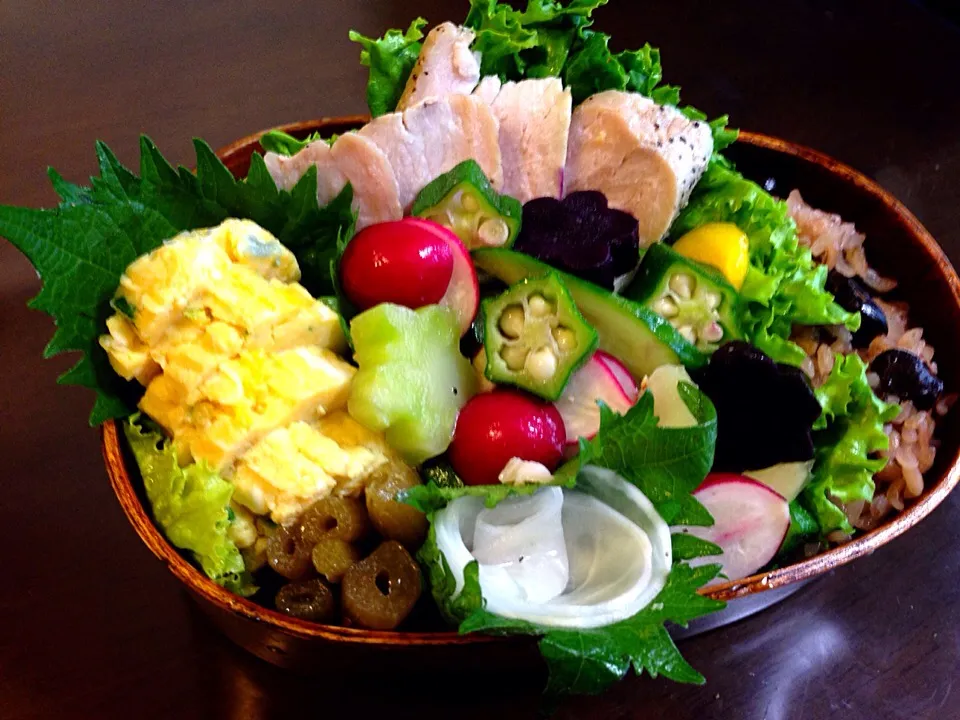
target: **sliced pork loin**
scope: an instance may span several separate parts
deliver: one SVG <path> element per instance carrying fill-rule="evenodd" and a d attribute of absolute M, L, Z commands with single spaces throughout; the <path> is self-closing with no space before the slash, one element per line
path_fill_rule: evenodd
<path fill-rule="evenodd" d="M 400 202 L 398 181 L 386 155 L 372 142 L 356 133 L 347 133 L 339 137 L 333 145 L 331 151 L 338 168 L 352 185 L 354 196 L 354 206 L 358 212 L 357 230 L 372 224 L 403 218 L 403 210 Z"/>
<path fill-rule="evenodd" d="M 356 133 L 375 144 L 388 159 L 398 183 L 400 206 L 407 211 L 421 189 L 434 179 L 466 159 L 474 159 L 498 190 L 502 185 L 503 173 L 498 137 L 498 123 L 489 106 L 480 98 L 472 95 L 451 94 L 441 97 L 433 97 L 409 108 L 401 113 L 391 113 L 377 117 Z"/>
<path fill-rule="evenodd" d="M 501 89 L 502 85 L 500 78 L 495 75 L 483 77 L 473 91 L 474 95 L 480 98 L 489 105 L 494 102 Z"/>
<path fill-rule="evenodd" d="M 708 124 L 689 120 L 674 107 L 658 105 L 642 95 L 618 91 L 605 91 L 588 98 L 573 112 L 564 178 L 564 193 L 580 190 L 599 190 L 605 194 L 610 206 L 630 213 L 638 219 L 641 245 L 647 246 L 661 239 L 680 210 L 686 203 L 694 186 L 703 174 L 713 148 L 712 135 Z"/>
<path fill-rule="evenodd" d="M 403 214 L 399 200 L 397 180 L 385 155 L 374 143 L 352 132 L 339 137 L 331 148 L 324 140 L 312 143 L 293 156 L 288 157 L 269 152 L 264 157 L 265 163 L 277 187 L 290 191 L 311 166 L 317 166 L 318 174 L 317 200 L 321 207 L 337 196 L 347 182 L 351 183 L 353 191 L 353 206 L 358 214 L 357 229 L 368 225 L 401 218 Z"/>
<path fill-rule="evenodd" d="M 503 192 L 523 202 L 540 197 L 560 198 L 571 120 L 572 100 L 570 90 L 564 88 L 560 78 L 543 78 L 504 83 L 490 104 L 499 124 L 499 143 L 503 166 Z M 490 92 L 490 87 L 476 95 L 482 97 Z"/>
<path fill-rule="evenodd" d="M 292 157 L 269 152 L 264 155 L 265 164 L 277 187 L 283 190 L 290 191 L 312 165 L 318 167 L 318 189 L 317 198 L 320 206 L 325 205 L 339 193 L 346 183 L 346 178 L 337 166 L 327 142 L 320 140 L 308 145 Z"/>
<path fill-rule="evenodd" d="M 453 93 L 468 94 L 472 92 L 480 79 L 480 53 L 469 50 L 475 36 L 472 30 L 446 22 L 431 30 L 427 35 L 397 106 L 397 110 L 403 110 L 429 98 L 442 96 Z"/>

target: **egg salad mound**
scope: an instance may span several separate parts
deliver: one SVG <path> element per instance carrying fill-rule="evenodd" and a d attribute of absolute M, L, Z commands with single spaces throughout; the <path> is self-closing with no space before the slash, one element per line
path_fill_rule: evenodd
<path fill-rule="evenodd" d="M 146 387 L 138 407 L 169 435 L 181 467 L 201 460 L 234 486 L 233 503 L 278 525 L 290 524 L 312 503 L 331 494 L 359 496 L 367 476 L 389 460 L 390 451 L 381 435 L 365 429 L 344 412 L 356 368 L 339 355 L 347 348 L 338 315 L 299 285 L 300 271 L 296 258 L 274 236 L 249 220 L 228 219 L 217 227 L 182 233 L 134 261 L 123 275 L 112 306 L 117 310 L 107 321 L 108 332 L 99 339 L 115 371 L 127 380 L 134 379 Z"/>

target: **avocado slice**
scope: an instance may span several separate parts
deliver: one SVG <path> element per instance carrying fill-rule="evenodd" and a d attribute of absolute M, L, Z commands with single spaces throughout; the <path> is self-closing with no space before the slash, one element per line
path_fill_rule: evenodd
<path fill-rule="evenodd" d="M 511 285 L 526 278 L 536 278 L 554 272 L 562 279 L 583 316 L 599 333 L 599 347 L 617 358 L 639 379 L 647 376 L 660 366 L 681 364 L 689 368 L 699 368 L 706 364 L 708 356 L 682 337 L 669 322 L 642 305 L 612 293 L 596 285 L 555 269 L 527 255 L 512 250 L 491 248 L 472 251 L 472 256 L 476 267 Z"/>

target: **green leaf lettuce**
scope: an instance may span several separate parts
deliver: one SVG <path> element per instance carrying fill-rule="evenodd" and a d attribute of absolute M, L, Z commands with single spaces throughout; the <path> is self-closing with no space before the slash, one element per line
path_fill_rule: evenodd
<path fill-rule="evenodd" d="M 899 406 L 881 401 L 873 392 L 866 377 L 867 366 L 858 355 L 837 356 L 833 369 L 824 384 L 815 391 L 824 412 L 815 426 L 816 460 L 811 483 L 804 489 L 801 499 L 814 516 L 824 534 L 837 530 L 850 533 L 854 530 L 846 515 L 835 503 L 844 504 L 858 500 L 871 501 L 875 490 L 873 475 L 886 465 L 886 459 L 877 455 L 888 448 L 888 438 L 882 426 L 897 417 Z"/>
<path fill-rule="evenodd" d="M 426 24 L 426 19 L 418 18 L 411 23 L 406 32 L 396 29 L 388 30 L 380 39 L 367 37 L 355 31 L 348 33 L 351 40 L 361 45 L 360 63 L 370 69 L 366 93 L 367 103 L 373 117 L 394 111 L 422 47 L 423 29 Z"/>
<path fill-rule="evenodd" d="M 794 325 L 845 325 L 853 331 L 859 326 L 859 314 L 844 311 L 824 288 L 828 268 L 814 262 L 809 250 L 799 244 L 796 227 L 784 202 L 774 198 L 755 183 L 744 178 L 724 159 L 715 157 L 695 189 L 689 203 L 674 223 L 670 233 L 673 238 L 708 222 L 728 222 L 736 224 L 750 239 L 750 269 L 740 292 L 742 302 L 738 309 L 738 321 L 746 339 L 777 361 L 799 366 L 806 356 L 801 348 L 789 340 Z"/>
<path fill-rule="evenodd" d="M 234 487 L 203 462 L 180 467 L 172 443 L 160 433 L 143 429 L 134 419 L 123 422 L 124 431 L 140 469 L 146 493 L 156 522 L 173 545 L 191 553 L 208 577 L 232 591 L 245 596 L 256 591 L 239 551 L 227 535 L 231 520 L 228 507 Z"/>

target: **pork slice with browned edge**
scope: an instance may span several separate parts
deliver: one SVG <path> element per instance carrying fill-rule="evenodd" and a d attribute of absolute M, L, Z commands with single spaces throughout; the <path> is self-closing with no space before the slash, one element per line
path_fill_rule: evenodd
<path fill-rule="evenodd" d="M 480 54 L 469 49 L 475 35 L 471 29 L 458 26 L 448 21 L 432 29 L 426 36 L 419 55 L 409 77 L 396 109 L 401 111 L 427 99 L 453 93 L 470 94 L 480 79 Z"/>
<path fill-rule="evenodd" d="M 598 190 L 604 193 L 611 207 L 627 211 L 638 219 L 641 245 L 645 247 L 662 239 L 672 222 L 688 200 L 691 192 L 705 170 L 713 149 L 712 133 L 706 122 L 690 120 L 674 107 L 662 106 L 639 94 L 619 91 L 604 91 L 588 98 L 573 111 L 564 177 L 564 194 L 580 190 Z"/>

